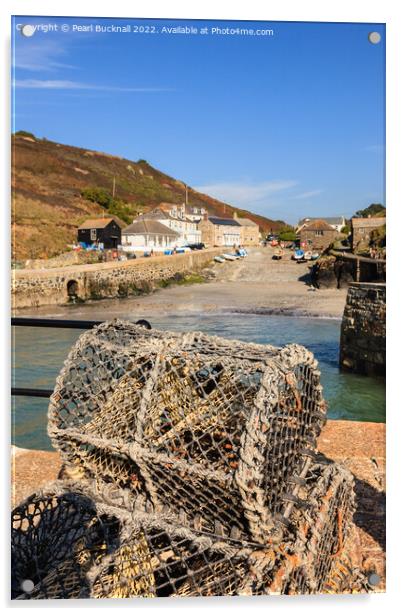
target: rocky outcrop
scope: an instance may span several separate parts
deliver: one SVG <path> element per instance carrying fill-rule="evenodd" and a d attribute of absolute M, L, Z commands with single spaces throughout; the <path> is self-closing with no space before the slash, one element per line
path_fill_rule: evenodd
<path fill-rule="evenodd" d="M 332 252 L 328 254 L 323 255 L 319 260 L 315 262 L 311 269 L 311 282 L 318 288 L 347 288 L 349 284 L 355 281 L 360 282 L 385 282 L 385 261 L 380 259 L 375 259 L 363 257 L 359 257 L 355 255 L 346 253 L 345 254 Z"/>
<path fill-rule="evenodd" d="M 350 282 L 353 282 L 353 264 L 330 255 L 326 255 L 320 258 L 311 268 L 311 276 L 313 284 L 318 288 L 346 288 Z"/>

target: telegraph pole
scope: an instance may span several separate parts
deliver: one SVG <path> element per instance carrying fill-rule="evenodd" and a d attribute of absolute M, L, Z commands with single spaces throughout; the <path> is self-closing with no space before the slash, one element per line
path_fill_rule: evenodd
<path fill-rule="evenodd" d="M 113 181 L 112 196 L 114 199 L 115 195 L 115 176 L 113 176 Z"/>

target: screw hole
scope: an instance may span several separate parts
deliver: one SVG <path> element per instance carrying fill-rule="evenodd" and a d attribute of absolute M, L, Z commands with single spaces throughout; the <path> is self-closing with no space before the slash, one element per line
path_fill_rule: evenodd
<path fill-rule="evenodd" d="M 368 583 L 372 586 L 377 586 L 380 582 L 380 577 L 377 573 L 373 572 L 368 575 Z"/>
<path fill-rule="evenodd" d="M 21 584 L 21 589 L 24 591 L 22 592 L 31 593 L 34 588 L 34 583 L 32 580 L 28 579 L 24 580 L 23 580 Z"/>

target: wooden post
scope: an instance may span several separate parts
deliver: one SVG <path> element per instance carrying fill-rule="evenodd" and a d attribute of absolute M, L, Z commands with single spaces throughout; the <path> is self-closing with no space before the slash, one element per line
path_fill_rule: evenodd
<path fill-rule="evenodd" d="M 356 282 L 360 282 L 360 262 L 359 258 L 357 258 L 356 263 Z"/>

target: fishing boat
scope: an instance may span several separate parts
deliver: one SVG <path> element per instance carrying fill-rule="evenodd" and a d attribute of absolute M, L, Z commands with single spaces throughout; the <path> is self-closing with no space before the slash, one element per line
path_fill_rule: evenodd
<path fill-rule="evenodd" d="M 312 251 L 306 251 L 304 255 L 304 259 L 308 261 L 311 260 L 312 256 Z"/>
<path fill-rule="evenodd" d="M 226 260 L 221 256 L 215 256 L 214 259 L 214 261 L 220 263 L 222 263 Z"/>
<path fill-rule="evenodd" d="M 281 249 L 277 249 L 272 257 L 273 260 L 281 260 L 283 256 L 283 250 Z"/>
<path fill-rule="evenodd" d="M 317 252 L 313 252 L 311 256 L 311 260 L 317 260 L 319 258 L 320 254 Z"/>
<path fill-rule="evenodd" d="M 295 251 L 292 257 L 295 261 L 300 262 L 306 261 L 305 260 L 305 254 L 303 250 L 299 249 Z"/>
<path fill-rule="evenodd" d="M 238 260 L 236 259 L 240 257 L 238 257 L 235 255 L 225 253 L 222 255 L 224 259 L 229 261 L 233 261 Z"/>

